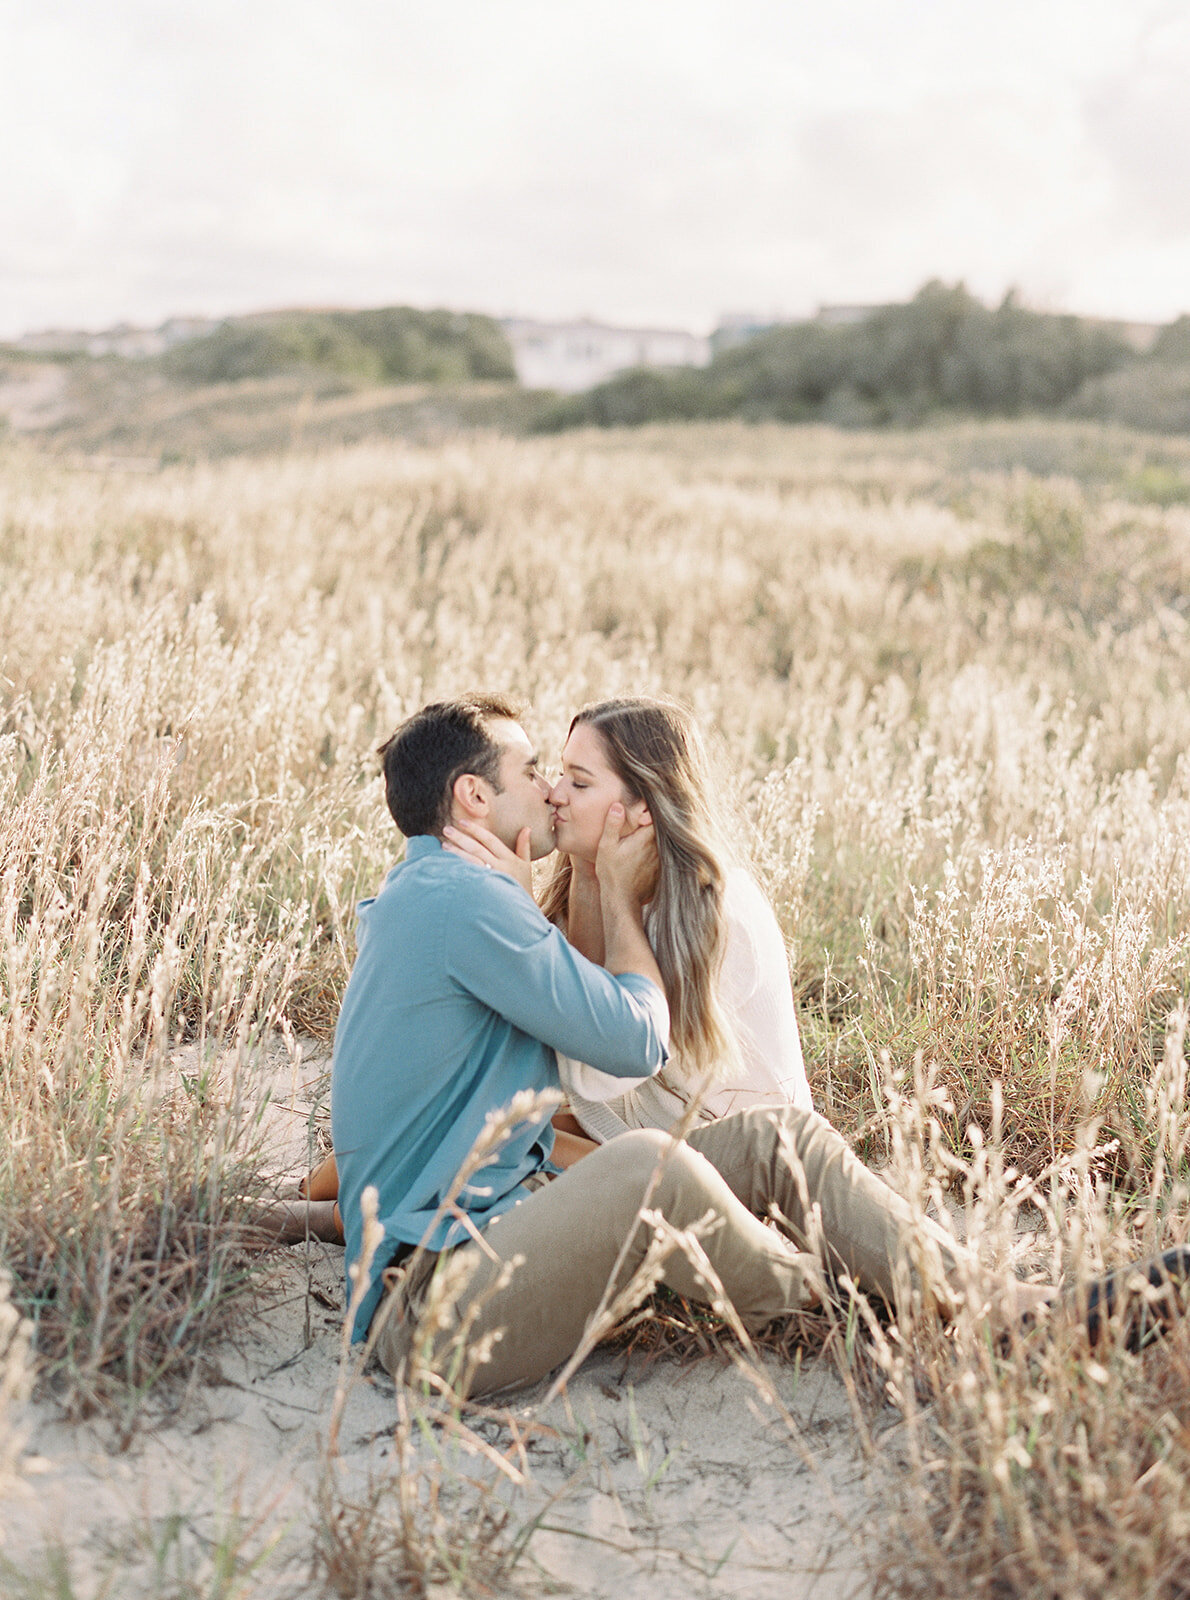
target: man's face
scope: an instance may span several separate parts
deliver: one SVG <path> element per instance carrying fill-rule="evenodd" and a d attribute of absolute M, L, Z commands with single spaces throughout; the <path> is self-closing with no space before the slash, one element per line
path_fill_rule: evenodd
<path fill-rule="evenodd" d="M 501 792 L 490 791 L 490 811 L 486 824 L 509 848 L 515 848 L 518 833 L 525 827 L 530 828 L 530 855 L 536 860 L 551 853 L 555 849 L 553 812 L 548 802 L 549 784 L 539 769 L 536 752 L 521 726 L 513 721 L 495 720 L 489 724 L 489 732 L 502 748 L 500 763 Z"/>

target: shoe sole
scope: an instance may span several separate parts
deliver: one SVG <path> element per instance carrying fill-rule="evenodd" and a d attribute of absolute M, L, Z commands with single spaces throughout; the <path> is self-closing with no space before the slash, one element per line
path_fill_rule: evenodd
<path fill-rule="evenodd" d="M 1186 1307 L 1178 1291 L 1190 1283 L 1190 1246 L 1178 1246 L 1142 1261 L 1130 1264 L 1094 1280 L 1079 1292 L 1089 1343 L 1094 1347 L 1108 1331 L 1110 1324 L 1122 1316 L 1128 1319 L 1124 1347 L 1132 1351 L 1139 1351 L 1151 1342 L 1167 1333 Z"/>

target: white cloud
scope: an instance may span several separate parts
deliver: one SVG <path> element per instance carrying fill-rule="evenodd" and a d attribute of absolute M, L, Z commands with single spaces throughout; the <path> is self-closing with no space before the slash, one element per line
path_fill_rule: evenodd
<path fill-rule="evenodd" d="M 1186 304 L 1190 133 L 1182 9 L 1163 0 L 921 0 L 911 9 L 882 0 L 635 0 L 437 0 L 108 0 L 50 0 L 18 19 L 17 0 L 0 0 L 0 215 L 0 334 L 51 322 L 97 322 L 304 301 L 362 303 L 396 300 L 707 323 L 726 306 L 802 310 L 822 299 L 897 297 L 937 273 L 993 296 L 1015 282 L 1029 293 L 1076 298 L 1084 309 L 1171 315 Z"/>
<path fill-rule="evenodd" d="M 1137 230 L 1163 240 L 1185 239 L 1190 232 L 1190 16 L 1177 13 L 1145 33 L 1128 60 L 1095 83 L 1085 98 L 1084 115 L 1090 143 L 1102 156 L 1112 177 L 1114 207 Z"/>

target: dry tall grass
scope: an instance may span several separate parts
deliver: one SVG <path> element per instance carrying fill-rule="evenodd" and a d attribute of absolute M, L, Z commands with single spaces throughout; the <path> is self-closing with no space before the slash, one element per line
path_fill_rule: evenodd
<path fill-rule="evenodd" d="M 1110 1600 L 1123 1595 L 1175 1600 L 1190 1588 L 1190 1315 L 1140 1353 L 1129 1348 L 1130 1320 L 1120 1316 L 1091 1347 L 1076 1286 L 1120 1259 L 1190 1236 L 1190 1191 L 1185 1180 L 1190 1149 L 1190 1110 L 1186 1105 L 1185 1009 L 1172 1017 L 1164 1055 L 1142 1089 L 1156 1153 L 1147 1181 L 1121 1191 L 1104 1182 L 1106 1149 L 1093 1122 L 1084 1125 L 1075 1150 L 1038 1180 L 1024 1177 L 1005 1162 L 997 1122 L 970 1162 L 958 1163 L 946 1148 L 934 1110 L 941 1098 L 921 1076 L 911 1094 L 890 1093 L 903 1182 L 939 1208 L 943 1185 L 964 1198 L 968 1237 L 979 1242 L 982 1259 L 1033 1267 L 1068 1284 L 1067 1293 L 1041 1325 L 1030 1329 L 989 1316 L 978 1292 L 969 1292 L 957 1321 L 946 1330 L 901 1327 L 889 1340 L 876 1332 L 876 1356 L 903 1420 L 886 1441 L 896 1469 L 875 1574 L 876 1596 L 925 1597 L 942 1589 L 988 1600 L 1041 1595 L 1057 1600 Z"/>
<path fill-rule="evenodd" d="M 401 716 L 428 698 L 480 684 L 513 689 L 533 704 L 528 726 L 549 754 L 582 701 L 622 690 L 660 690 L 686 697 L 718 739 L 789 941 L 817 1102 L 872 1155 L 890 1151 L 883 1061 L 931 1064 L 938 1148 L 964 1163 L 982 1161 L 995 1112 L 1007 1163 L 1047 1184 L 1066 1229 L 1088 1184 L 1109 1227 L 1095 1250 L 1166 1237 L 1185 1221 L 1185 1149 L 1173 1160 L 1155 1125 L 1151 1087 L 1165 1057 L 1165 1022 L 1190 978 L 1190 509 L 1168 484 L 1190 482 L 1190 450 L 1088 428 L 1000 427 L 894 437 L 722 426 L 517 442 L 479 435 L 431 448 L 392 444 L 132 475 L 80 473 L 9 446 L 0 461 L 0 1111 L 10 1136 L 0 1154 L 0 1251 L 48 1372 L 75 1407 L 140 1391 L 194 1353 L 246 1279 L 235 1224 L 260 1181 L 250 1063 L 254 1040 L 274 1026 L 328 1032 L 351 960 L 352 905 L 379 882 L 395 851 L 371 752 Z M 1123 1390 L 1084 1379 L 1050 1400 L 1090 1442 L 1126 1404 L 1138 1439 L 1137 1364 L 1120 1354 Z M 960 1460 L 969 1419 L 939 1403 L 942 1460 Z M 1103 1125 L 1095 1174 L 1082 1168 L 1088 1114 Z M 1166 1477 L 1128 1479 L 1130 1493 L 1157 1507 Z"/>

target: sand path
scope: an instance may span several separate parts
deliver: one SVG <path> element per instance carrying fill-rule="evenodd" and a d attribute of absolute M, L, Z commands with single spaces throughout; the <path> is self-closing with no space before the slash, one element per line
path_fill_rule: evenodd
<path fill-rule="evenodd" d="M 767 1376 L 797 1422 L 798 1441 L 740 1372 L 715 1357 L 684 1364 L 665 1357 L 648 1362 L 605 1347 L 587 1362 L 564 1395 L 543 1408 L 544 1387 L 516 1396 L 518 1427 L 532 1423 L 524 1456 L 528 1486 L 506 1494 L 514 1528 L 542 1518 L 506 1588 L 517 1593 L 568 1592 L 615 1600 L 702 1596 L 736 1600 L 839 1600 L 866 1595 L 862 1535 L 876 1507 L 877 1491 L 861 1459 L 846 1391 L 829 1359 L 766 1364 Z M 173 1572 L 211 1596 L 330 1594 L 326 1577 L 310 1579 L 316 1504 L 338 1364 L 343 1294 L 341 1249 L 314 1244 L 281 1252 L 236 1336 L 212 1346 L 186 1389 L 150 1400 L 127 1448 L 120 1449 L 112 1421 L 66 1424 L 44 1402 L 27 1408 L 29 1470 L 23 1488 L 3 1503 L 4 1558 L 26 1571 L 44 1570 L 47 1546 L 63 1550 L 77 1600 L 104 1592 L 123 1597 L 175 1594 L 161 1576 Z M 396 1395 L 386 1375 L 373 1371 L 352 1387 L 341 1431 L 337 1480 L 349 1496 L 393 1479 Z M 275 1072 L 273 1109 L 280 1163 L 302 1170 L 311 1069 L 300 1073 Z M 220 1588 L 216 1582 L 222 1545 L 259 1562 L 251 1573 Z M 441 1438 L 430 1436 L 416 1451 L 425 1484 L 441 1478 Z M 446 1520 L 459 1551 L 475 1544 L 473 1506 Z M 444 1475 L 448 1490 L 477 1465 L 459 1454 Z M 508 1444 L 508 1430 L 486 1423 L 480 1433 L 498 1448 Z"/>

